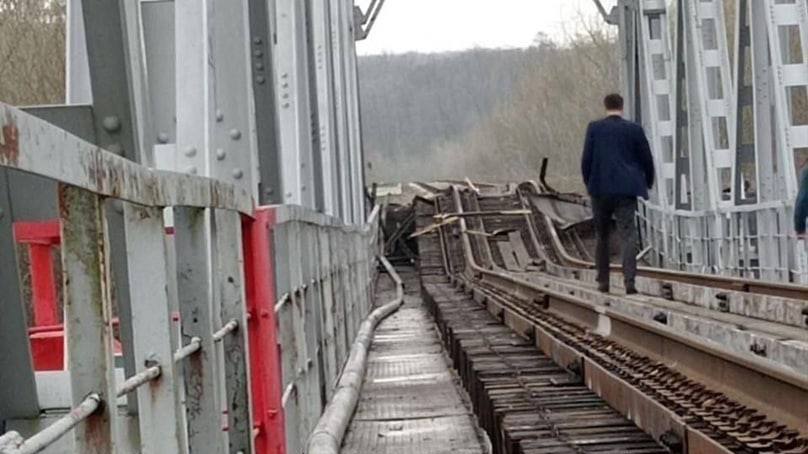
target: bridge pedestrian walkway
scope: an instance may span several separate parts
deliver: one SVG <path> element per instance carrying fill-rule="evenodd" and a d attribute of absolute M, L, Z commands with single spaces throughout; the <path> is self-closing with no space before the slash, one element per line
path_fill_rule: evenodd
<path fill-rule="evenodd" d="M 401 308 L 378 326 L 371 349 L 360 400 L 341 452 L 345 454 L 449 454 L 483 454 L 487 452 L 485 437 L 479 429 L 463 389 L 444 352 L 433 320 L 420 296 L 420 284 L 416 272 L 411 268 L 398 270 L 405 285 L 405 302 Z M 391 283 L 383 278 L 377 290 L 377 298 L 381 301 L 390 301 L 396 291 Z"/>

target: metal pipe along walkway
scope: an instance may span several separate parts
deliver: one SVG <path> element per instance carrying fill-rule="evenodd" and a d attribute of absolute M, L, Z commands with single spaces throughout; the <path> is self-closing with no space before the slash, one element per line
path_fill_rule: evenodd
<path fill-rule="evenodd" d="M 360 400 L 341 452 L 346 454 L 383 453 L 387 454 L 428 453 L 482 454 L 487 452 L 485 438 L 477 427 L 474 416 L 456 375 L 447 363 L 435 325 L 419 294 L 420 286 L 417 274 L 411 269 L 398 270 L 405 283 L 405 305 L 378 326 L 371 349 Z M 377 291 L 378 301 L 388 301 L 395 290 L 389 279 L 381 279 Z"/>

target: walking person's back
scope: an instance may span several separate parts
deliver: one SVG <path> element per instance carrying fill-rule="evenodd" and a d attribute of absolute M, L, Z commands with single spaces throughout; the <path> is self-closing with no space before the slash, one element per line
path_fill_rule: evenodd
<path fill-rule="evenodd" d="M 609 239 L 612 217 L 616 218 L 617 229 L 622 243 L 623 267 L 626 293 L 635 293 L 637 234 L 635 219 L 638 197 L 648 198 L 648 190 L 653 186 L 655 174 L 649 143 L 641 126 L 623 119 L 623 100 L 620 95 L 612 94 L 603 99 L 607 114 L 604 119 L 590 123 L 587 130 L 582 160 L 582 175 L 592 200 L 595 227 L 598 239 L 596 254 L 599 289 L 604 292 L 609 292 Z"/>

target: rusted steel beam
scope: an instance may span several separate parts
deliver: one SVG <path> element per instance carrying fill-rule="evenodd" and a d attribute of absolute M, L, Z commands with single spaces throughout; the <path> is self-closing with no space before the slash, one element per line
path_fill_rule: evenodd
<path fill-rule="evenodd" d="M 0 103 L 0 166 L 24 171 L 84 189 L 99 195 L 120 199 L 146 206 L 160 207 L 173 206 L 207 207 L 234 210 L 251 216 L 254 205 L 252 197 L 243 189 L 211 179 L 150 169 L 111 153 L 69 134 L 63 130 L 16 108 Z"/>
<path fill-rule="evenodd" d="M 101 402 L 106 402 L 74 430 L 75 452 L 98 454 L 114 452 L 117 413 L 115 404 L 117 392 L 115 385 L 113 347 L 112 311 L 110 294 L 109 255 L 105 213 L 102 197 L 72 186 L 59 185 L 59 207 L 62 230 L 62 252 L 65 318 L 71 387 L 74 406 L 79 406 L 90 393 L 97 393 Z"/>

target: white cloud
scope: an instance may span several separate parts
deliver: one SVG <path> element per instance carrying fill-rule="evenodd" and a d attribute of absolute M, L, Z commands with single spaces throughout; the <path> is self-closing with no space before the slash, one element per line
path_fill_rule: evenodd
<path fill-rule="evenodd" d="M 474 47 L 524 47 L 532 42 L 537 33 L 542 32 L 556 38 L 563 37 L 566 31 L 574 30 L 576 21 L 580 13 L 590 18 L 598 13 L 592 0 L 387 0 L 368 39 L 357 44 L 359 54 L 375 54 L 385 52 L 399 53 L 408 51 L 431 52 L 458 50 Z M 604 4 L 609 9 L 617 0 L 604 0 Z M 363 9 L 370 0 L 362 0 L 361 5 Z"/>

